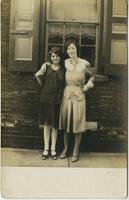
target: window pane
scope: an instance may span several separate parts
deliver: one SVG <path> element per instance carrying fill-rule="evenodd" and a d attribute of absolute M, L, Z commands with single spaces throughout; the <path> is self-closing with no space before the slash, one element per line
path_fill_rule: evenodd
<path fill-rule="evenodd" d="M 81 29 L 81 44 L 84 45 L 95 45 L 96 43 L 96 26 L 94 25 L 83 25 Z"/>
<path fill-rule="evenodd" d="M 96 43 L 96 26 L 94 25 L 83 25 L 81 29 L 81 44 L 84 45 L 95 45 Z"/>
<path fill-rule="evenodd" d="M 81 13 L 81 17 L 82 21 L 98 21 L 97 5 L 97 2 L 100 0 L 83 0 L 82 2 L 82 6 L 81 10 L 82 9 Z"/>
<path fill-rule="evenodd" d="M 66 24 L 65 31 L 65 42 L 71 39 L 75 39 L 79 44 L 80 29 L 80 25 L 78 24 Z"/>
<path fill-rule="evenodd" d="M 98 20 L 99 15 L 98 11 L 98 7 L 100 0 L 48 0 L 47 3 L 47 19 L 50 20 L 56 20 L 60 21 L 65 20 L 65 21 L 69 20 L 74 21 L 84 21 L 88 22 L 90 21 L 94 22 L 98 22 L 99 18 Z"/>
<path fill-rule="evenodd" d="M 64 4 L 64 2 L 60 0 L 49 0 L 47 1 L 48 5 L 48 10 L 46 11 L 48 11 L 47 15 L 47 19 L 50 20 L 64 20 L 65 16 L 65 8 L 63 4 Z"/>
<path fill-rule="evenodd" d="M 90 62 L 91 66 L 91 67 L 95 67 L 95 47 L 81 47 L 80 56 L 80 57 L 85 59 Z"/>
<path fill-rule="evenodd" d="M 59 44 L 61 43 L 62 45 L 63 41 L 63 25 L 62 24 L 58 24 L 54 23 L 55 24 L 49 24 L 48 27 L 48 43 Z"/>
<path fill-rule="evenodd" d="M 81 1 L 79 0 L 65 0 L 65 20 L 80 21 L 81 13 L 80 14 L 81 9 L 80 11 L 81 6 L 80 8 L 81 4 Z"/>
<path fill-rule="evenodd" d="M 75 21 L 76 20 L 80 20 L 80 11 L 81 5 L 80 0 L 75 0 L 77 1 L 73 0 L 49 0 L 48 3 L 48 8 L 47 19 L 52 20 L 71 20 Z"/>

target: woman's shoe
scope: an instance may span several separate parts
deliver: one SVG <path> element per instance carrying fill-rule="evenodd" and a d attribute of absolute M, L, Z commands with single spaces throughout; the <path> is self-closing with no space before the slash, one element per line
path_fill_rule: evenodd
<path fill-rule="evenodd" d="M 67 153 L 65 152 L 66 153 L 62 152 L 60 156 L 60 159 L 65 159 L 67 157 Z"/>
<path fill-rule="evenodd" d="M 48 150 L 44 150 L 42 155 L 42 159 L 45 160 L 47 159 L 49 155 L 49 151 Z"/>
<path fill-rule="evenodd" d="M 53 160 L 57 160 L 57 154 L 55 150 L 51 150 L 51 156 Z"/>
<path fill-rule="evenodd" d="M 78 160 L 79 154 L 75 155 L 73 155 L 71 159 L 72 162 L 77 162 Z"/>

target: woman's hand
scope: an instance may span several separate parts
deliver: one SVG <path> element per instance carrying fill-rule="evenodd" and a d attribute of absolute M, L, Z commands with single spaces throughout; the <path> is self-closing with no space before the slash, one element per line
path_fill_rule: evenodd
<path fill-rule="evenodd" d="M 84 92 L 84 93 L 88 91 L 89 89 L 87 86 L 87 84 L 82 87 L 82 92 Z"/>
<path fill-rule="evenodd" d="M 94 82 L 93 84 L 94 79 L 95 78 L 91 77 L 86 85 L 83 86 L 82 89 L 83 92 L 87 92 L 89 89 L 94 87 Z"/>

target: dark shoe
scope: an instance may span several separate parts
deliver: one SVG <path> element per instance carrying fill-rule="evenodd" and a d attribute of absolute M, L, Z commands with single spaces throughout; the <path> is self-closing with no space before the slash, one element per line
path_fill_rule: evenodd
<path fill-rule="evenodd" d="M 57 160 L 57 155 L 56 151 L 51 150 L 53 151 L 51 151 L 51 156 L 53 160 Z"/>
<path fill-rule="evenodd" d="M 44 150 L 42 155 L 42 159 L 45 160 L 47 159 L 49 155 L 49 151 L 48 150 Z"/>

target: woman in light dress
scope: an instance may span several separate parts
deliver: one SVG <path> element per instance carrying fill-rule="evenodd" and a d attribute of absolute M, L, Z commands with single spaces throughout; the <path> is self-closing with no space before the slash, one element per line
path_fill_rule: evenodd
<path fill-rule="evenodd" d="M 73 40 L 66 42 L 66 52 L 69 58 L 65 60 L 65 64 L 66 72 L 65 77 L 66 81 L 66 85 L 64 91 L 61 107 L 60 112 L 59 125 L 59 129 L 64 131 L 64 148 L 60 156 L 61 159 L 63 159 L 67 156 L 68 146 L 68 141 L 69 135 L 70 133 L 74 133 L 75 137 L 74 147 L 72 157 L 72 162 L 76 162 L 78 160 L 79 152 L 79 146 L 81 141 L 82 133 L 86 133 L 86 98 L 85 94 L 89 89 L 94 87 L 94 78 L 92 74 L 88 69 L 88 68 L 90 64 L 87 60 L 79 58 L 78 53 L 78 44 Z"/>

